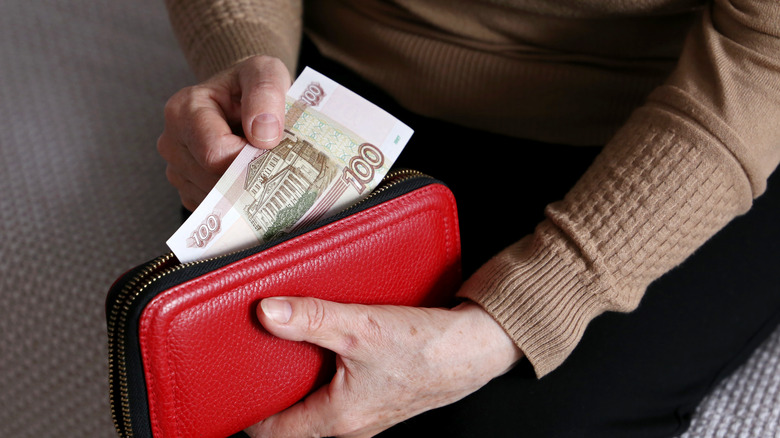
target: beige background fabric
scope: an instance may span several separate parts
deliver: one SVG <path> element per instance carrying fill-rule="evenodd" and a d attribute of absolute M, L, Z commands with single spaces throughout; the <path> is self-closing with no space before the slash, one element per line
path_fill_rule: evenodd
<path fill-rule="evenodd" d="M 179 222 L 178 197 L 164 178 L 164 162 L 156 155 L 155 142 L 162 129 L 162 108 L 169 95 L 194 81 L 174 41 L 161 0 L 96 2 L 85 0 L 4 0 L 0 5 L 0 438 L 19 438 L 51 436 L 88 437 L 114 437 L 108 406 L 104 299 L 111 282 L 126 269 L 166 251 L 164 242 Z M 719 386 L 701 407 L 686 438 L 723 437 L 780 437 L 780 330 L 737 373 Z"/>

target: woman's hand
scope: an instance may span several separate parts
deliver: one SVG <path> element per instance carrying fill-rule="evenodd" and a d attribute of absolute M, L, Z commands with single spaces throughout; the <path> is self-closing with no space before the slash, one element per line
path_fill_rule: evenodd
<path fill-rule="evenodd" d="M 158 152 L 168 163 L 166 174 L 170 183 L 178 189 L 184 207 L 193 211 L 212 188 L 247 142 L 258 148 L 268 149 L 277 145 L 282 135 L 285 109 L 285 95 L 290 86 L 290 73 L 279 59 L 256 55 L 220 73 L 198 85 L 182 89 L 169 99 L 165 107 L 165 126 L 157 144 Z"/>
<path fill-rule="evenodd" d="M 370 437 L 406 419 L 428 410 L 452 403 L 477 390 L 493 378 L 509 370 L 523 355 L 503 330 L 480 306 L 467 302 L 451 310 L 394 306 L 370 306 L 329 302 L 311 298 L 269 298 L 262 301 L 258 309 L 259 320 L 269 332 L 283 339 L 310 342 L 337 353 L 337 369 L 332 381 L 297 404 L 249 428 L 246 432 L 253 437 Z"/>

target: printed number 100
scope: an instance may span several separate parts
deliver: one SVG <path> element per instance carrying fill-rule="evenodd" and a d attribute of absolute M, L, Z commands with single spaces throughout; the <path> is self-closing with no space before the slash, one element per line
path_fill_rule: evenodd
<path fill-rule="evenodd" d="M 191 234 L 191 238 L 195 246 L 202 247 L 206 245 L 220 230 L 221 225 L 219 216 L 215 214 L 210 214 L 198 228 Z"/>
<path fill-rule="evenodd" d="M 380 168 L 384 162 L 384 157 L 380 149 L 369 143 L 362 143 L 358 149 L 358 155 L 351 158 L 347 167 L 344 168 L 342 178 L 345 182 L 353 186 L 360 195 L 366 188 L 366 184 L 370 183 L 374 178 L 376 170 Z"/>

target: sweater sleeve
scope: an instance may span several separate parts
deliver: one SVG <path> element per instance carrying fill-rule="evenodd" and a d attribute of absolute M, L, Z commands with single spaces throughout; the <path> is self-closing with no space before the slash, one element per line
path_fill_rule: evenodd
<path fill-rule="evenodd" d="M 571 354 L 591 319 L 606 311 L 632 311 L 651 282 L 678 265 L 733 218 L 748 211 L 754 199 L 765 190 L 767 179 L 780 160 L 780 4 L 775 0 L 717 0 L 705 11 L 689 36 L 676 70 L 627 121 L 565 198 L 546 207 L 546 218 L 532 234 L 506 249 L 484 265 L 464 285 L 458 295 L 478 302 L 501 324 L 532 363 L 539 378 L 555 369 Z"/>
<path fill-rule="evenodd" d="M 285 64 L 292 75 L 295 71 L 302 32 L 302 0 L 260 0 L 254 1 L 232 0 L 165 0 L 172 27 L 187 60 L 198 78 L 202 80 L 244 59 L 254 55 L 267 55 L 280 58 Z"/>

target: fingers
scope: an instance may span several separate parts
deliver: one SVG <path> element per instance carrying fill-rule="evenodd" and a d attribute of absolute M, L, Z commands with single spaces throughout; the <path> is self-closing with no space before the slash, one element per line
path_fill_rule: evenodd
<path fill-rule="evenodd" d="M 178 189 L 182 205 L 189 211 L 194 211 L 207 195 L 207 191 L 204 190 L 197 186 L 182 175 L 169 165 L 166 170 L 166 177 L 171 184 Z"/>
<path fill-rule="evenodd" d="M 284 297 L 286 298 L 269 298 L 262 300 L 258 309 L 258 317 L 265 328 L 277 337 L 290 340 L 310 342 L 350 359 L 361 359 L 354 356 L 363 350 L 358 345 L 366 339 L 372 339 L 366 331 L 380 329 L 371 315 L 370 308 L 366 306 L 342 304 L 311 298 Z M 364 309 L 363 313 L 357 309 Z"/>
<path fill-rule="evenodd" d="M 265 328 L 274 335 L 284 339 L 309 342 L 335 352 L 339 355 L 336 373 L 329 385 L 320 388 L 302 401 L 246 430 L 252 438 L 267 437 L 333 436 L 372 436 L 353 432 L 363 428 L 366 418 L 349 414 L 355 412 L 341 409 L 342 402 L 335 401 L 344 396 L 343 389 L 350 386 L 347 382 L 350 371 L 344 365 L 348 362 L 354 366 L 361 358 L 361 352 L 371 350 L 360 347 L 358 339 L 366 338 L 358 333 L 365 332 L 360 315 L 371 311 L 367 306 L 341 304 L 312 298 L 277 297 L 263 299 L 257 309 L 258 317 Z"/>
<path fill-rule="evenodd" d="M 283 411 L 272 416 L 246 429 L 245 432 L 253 438 L 274 437 L 272 438 L 322 437 L 337 436 L 343 438 L 356 438 L 371 437 L 387 429 L 390 425 L 373 426 L 366 416 L 362 416 L 354 410 L 345 411 L 333 403 L 334 398 L 339 397 L 334 395 L 332 386 L 324 386 L 319 389 L 300 402 Z M 346 371 L 344 367 L 339 367 L 332 385 L 342 386 Z"/>
<path fill-rule="evenodd" d="M 331 425 L 326 424 L 327 419 L 333 419 L 332 413 L 326 411 L 332 406 L 327 402 L 328 396 L 328 387 L 322 387 L 310 395 L 304 400 L 277 414 L 268 418 L 261 422 L 248 428 L 244 431 L 253 438 L 270 437 L 281 438 L 288 437 L 292 438 L 306 436 L 331 436 Z"/>
<path fill-rule="evenodd" d="M 264 57 L 255 57 L 246 61 L 241 65 L 238 77 L 241 90 L 241 116 L 243 128 L 248 141 L 254 146 L 260 148 L 270 148 L 277 145 L 282 136 L 285 107 L 285 95 L 290 86 L 290 76 L 284 64 L 278 58 Z"/>
<path fill-rule="evenodd" d="M 247 143 L 260 148 L 270 148 L 278 144 L 282 136 L 285 105 L 285 95 L 290 85 L 290 76 L 283 63 L 274 57 L 254 57 L 198 85 L 181 90 L 169 99 L 165 106 L 165 128 L 157 143 L 158 152 L 169 165 L 166 173 L 169 180 L 178 190 L 183 203 L 187 209 L 194 209 L 212 188 Z"/>
<path fill-rule="evenodd" d="M 166 176 L 170 184 L 178 190 L 183 206 L 192 212 L 196 208 L 219 179 L 222 173 L 207 171 L 198 163 L 187 148 L 169 135 L 167 130 L 158 140 L 157 149 L 161 157 L 167 161 Z"/>
<path fill-rule="evenodd" d="M 204 167 L 192 154 L 186 145 L 173 138 L 165 131 L 158 140 L 157 147 L 159 155 L 168 163 L 168 168 L 185 178 L 203 191 L 209 191 L 218 180 L 221 174 L 218 170 L 213 170 L 212 166 Z M 178 187 L 173 181 L 169 181 L 173 184 Z"/>
<path fill-rule="evenodd" d="M 393 425 L 422 412 L 454 402 L 478 389 L 494 377 L 506 371 L 519 357 L 519 350 L 492 317 L 475 304 L 462 305 L 454 310 L 391 306 L 374 306 L 336 303 L 312 298 L 290 297 L 275 297 L 262 300 L 258 309 L 258 316 L 262 325 L 275 336 L 289 340 L 310 342 L 337 353 L 336 372 L 329 384 L 321 388 L 299 403 L 251 427 L 248 431 L 252 437 L 337 436 L 344 438 L 370 437 Z"/>
<path fill-rule="evenodd" d="M 165 107 L 165 129 L 158 144 L 158 150 L 163 158 L 187 175 L 202 172 L 221 175 L 247 142 L 233 132 L 230 125 L 231 121 L 225 114 L 230 101 L 219 94 L 228 94 L 229 90 L 210 84 L 186 88 L 171 97 Z M 193 166 L 186 161 L 191 161 L 197 166 Z"/>

